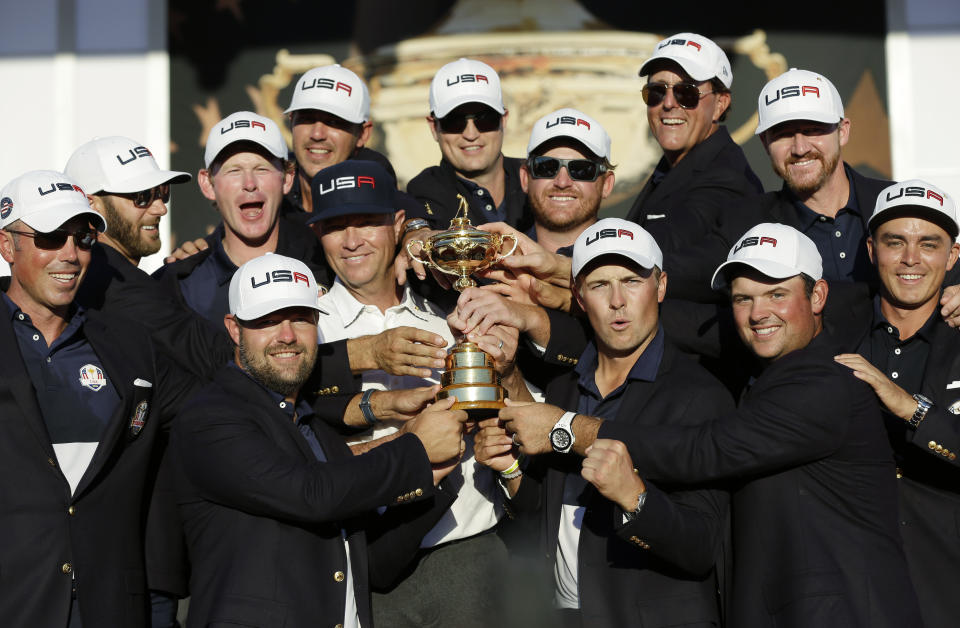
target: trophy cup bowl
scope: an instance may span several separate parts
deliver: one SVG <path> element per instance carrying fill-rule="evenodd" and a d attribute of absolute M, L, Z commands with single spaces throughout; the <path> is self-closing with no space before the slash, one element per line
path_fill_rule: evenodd
<path fill-rule="evenodd" d="M 461 197 L 460 216 L 453 219 L 448 230 L 436 234 L 425 240 L 412 240 L 407 243 L 407 254 L 428 266 L 458 278 L 452 286 L 459 292 L 477 285 L 471 274 L 485 269 L 513 253 L 519 243 L 513 234 L 502 235 L 473 228 L 466 216 L 466 201 Z M 457 400 L 452 409 L 467 411 L 474 420 L 494 415 L 504 406 L 505 391 L 502 387 L 492 357 L 480 349 L 475 343 L 463 341 L 456 344 L 449 350 L 441 380 L 442 388 L 436 396 L 437 401 L 454 395 Z M 501 252 L 506 240 L 512 240 L 512 245 L 506 253 Z M 413 252 L 418 245 L 419 251 Z"/>

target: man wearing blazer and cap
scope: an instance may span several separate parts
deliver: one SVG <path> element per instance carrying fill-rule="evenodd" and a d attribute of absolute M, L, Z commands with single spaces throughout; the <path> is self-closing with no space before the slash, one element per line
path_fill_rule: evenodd
<path fill-rule="evenodd" d="M 960 609 L 953 576 L 960 554 L 957 526 L 960 521 L 960 365 L 960 335 L 938 313 L 943 277 L 956 263 L 960 247 L 955 241 L 960 229 L 955 201 L 945 191 L 925 181 L 912 180 L 892 185 L 881 192 L 868 225 L 867 248 L 877 270 L 882 288 L 877 296 L 830 315 L 842 336 L 850 338 L 858 353 L 838 355 L 836 359 L 873 387 L 885 411 L 884 416 L 897 462 L 897 484 L 900 501 L 900 531 L 926 628 L 946 628 L 955 625 Z"/>
<path fill-rule="evenodd" d="M 715 566 L 724 534 L 728 495 L 717 487 L 693 487 L 650 482 L 636 474 L 622 441 L 596 440 L 583 458 L 569 454 L 570 440 L 555 453 L 533 457 L 522 468 L 516 445 L 495 420 L 486 423 L 477 438 L 478 458 L 498 472 L 515 512 L 536 533 L 530 550 L 546 565 L 535 580 L 546 581 L 557 616 L 543 625 L 609 627 L 631 625 L 716 625 L 720 623 Z M 714 412 L 733 410 L 733 401 L 717 380 L 673 347 L 660 324 L 659 307 L 669 287 L 661 251 L 652 237 L 635 223 L 608 217 L 586 228 L 574 244 L 572 269 L 576 297 L 587 316 L 594 335 L 574 370 L 557 377 L 546 388 L 547 402 L 628 425 L 648 426 L 697 425 Z"/>
<path fill-rule="evenodd" d="M 177 490 L 193 567 L 188 626 L 250 625 L 255 626 L 371 626 L 370 585 L 390 581 L 415 552 L 420 540 L 454 496 L 433 487 L 454 468 L 463 450 L 463 411 L 450 411 L 453 399 L 438 402 L 406 423 L 399 438 L 355 457 L 339 435 L 316 416 L 301 394 L 317 353 L 317 285 L 305 263 L 269 253 L 243 264 L 230 281 L 230 312 L 223 321 L 235 346 L 234 361 L 222 368 L 176 419 L 170 443 L 178 475 Z M 389 506 L 381 515 L 374 510 Z"/>
<path fill-rule="evenodd" d="M 715 227 L 723 212 L 736 211 L 735 204 L 747 197 L 762 193 L 762 185 L 750 167 L 742 150 L 732 139 L 723 123 L 731 105 L 732 68 L 724 51 L 712 40 L 696 33 L 678 33 L 659 42 L 653 54 L 640 68 L 639 75 L 648 77 L 642 91 L 651 133 L 664 153 L 627 215 L 627 219 L 639 224 L 652 234 L 663 251 L 666 263 L 671 269 L 671 290 L 673 298 L 685 298 L 702 291 L 687 272 L 686 259 L 698 246 L 703 237 Z"/>
<path fill-rule="evenodd" d="M 148 332 L 132 322 L 75 305 L 75 295 L 86 275 L 97 233 L 107 227 L 102 217 L 91 210 L 81 186 L 59 172 L 33 171 L 14 180 L 0 191 L 0 253 L 11 266 L 10 286 L 0 299 L 0 353 L 5 357 L 0 394 L 0 459 L 5 479 L 0 490 L 0 534 L 9 541 L 0 552 L 3 585 L 0 589 L 0 615 L 8 626 L 146 626 L 148 606 L 144 566 L 144 522 L 148 484 L 156 467 L 157 442 L 180 402 L 192 387 L 193 381 L 155 351 Z"/>
<path fill-rule="evenodd" d="M 639 426 L 577 414 L 568 418 L 562 409 L 544 405 L 517 405 L 501 410 L 500 417 L 528 454 L 558 451 L 565 439 L 552 436 L 559 431 L 579 454 L 598 438 L 624 441 L 639 476 L 653 480 L 688 483 L 729 479 L 732 483 L 733 577 L 727 619 L 730 626 L 777 627 L 921 626 L 920 611 L 908 573 L 898 527 L 894 460 L 873 391 L 832 359 L 841 343 L 824 332 L 822 316 L 828 289 L 822 277 L 822 261 L 813 241 L 790 226 L 762 222 L 742 236 L 713 275 L 713 288 L 729 291 L 737 332 L 758 361 L 756 376 L 734 412 L 717 415 L 699 426 Z"/>

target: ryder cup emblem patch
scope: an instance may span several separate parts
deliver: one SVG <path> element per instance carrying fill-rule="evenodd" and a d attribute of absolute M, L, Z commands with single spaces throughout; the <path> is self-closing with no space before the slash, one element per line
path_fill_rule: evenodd
<path fill-rule="evenodd" d="M 947 408 L 949 412 L 956 415 L 960 415 L 960 400 L 958 400 L 953 403 Z"/>
<path fill-rule="evenodd" d="M 87 364 L 80 368 L 80 376 L 79 380 L 81 385 L 93 391 L 98 391 L 106 385 L 107 381 L 101 368 L 92 364 Z"/>
<path fill-rule="evenodd" d="M 131 417 L 129 428 L 130 432 L 130 435 L 134 437 L 138 435 L 145 425 L 145 420 L 148 410 L 148 402 L 144 400 L 137 405 Z"/>

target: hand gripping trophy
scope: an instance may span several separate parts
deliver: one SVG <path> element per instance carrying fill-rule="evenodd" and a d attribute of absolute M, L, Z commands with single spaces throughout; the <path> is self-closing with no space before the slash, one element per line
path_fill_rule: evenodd
<path fill-rule="evenodd" d="M 504 235 L 478 230 L 469 222 L 467 201 L 459 194 L 460 204 L 448 230 L 436 234 L 425 240 L 412 240 L 407 243 L 407 252 L 427 265 L 444 273 L 457 276 L 453 286 L 458 292 L 477 285 L 471 274 L 488 268 L 513 253 L 517 245 L 517 238 L 510 234 Z M 452 408 L 466 410 L 472 419 L 494 414 L 504 406 L 505 391 L 500 384 L 500 378 L 495 369 L 493 359 L 473 342 L 463 341 L 453 346 L 448 353 L 444 372 L 441 379 L 442 388 L 437 395 L 437 401 L 453 395 L 459 400 Z M 512 240 L 513 244 L 506 253 L 500 253 L 505 240 Z M 415 245 L 420 249 L 414 253 Z"/>

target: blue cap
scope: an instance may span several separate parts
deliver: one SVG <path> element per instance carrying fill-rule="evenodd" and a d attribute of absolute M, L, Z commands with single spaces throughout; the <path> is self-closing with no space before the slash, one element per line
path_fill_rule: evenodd
<path fill-rule="evenodd" d="M 375 214 L 392 213 L 396 211 L 396 181 L 382 166 L 372 161 L 347 159 L 348 160 L 321 170 L 311 179 L 311 188 L 313 204 L 313 216 L 306 222 L 309 224 L 335 217 L 360 214 Z"/>

